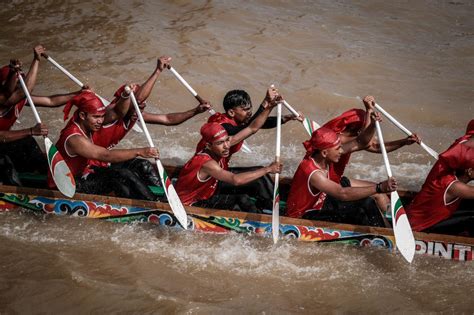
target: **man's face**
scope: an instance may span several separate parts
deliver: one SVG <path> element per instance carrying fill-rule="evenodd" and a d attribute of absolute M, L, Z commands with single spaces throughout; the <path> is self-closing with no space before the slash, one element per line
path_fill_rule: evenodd
<path fill-rule="evenodd" d="M 339 145 L 326 149 L 325 149 L 321 152 L 325 152 L 325 157 L 329 162 L 336 163 L 338 162 L 342 154 L 342 146 L 340 143 Z"/>
<path fill-rule="evenodd" d="M 95 132 L 99 130 L 101 128 L 104 121 L 105 113 L 101 114 L 95 114 L 85 113 L 81 112 L 81 117 L 84 121 L 84 125 L 89 132 Z"/>
<path fill-rule="evenodd" d="M 212 143 L 208 145 L 209 150 L 216 155 L 222 158 L 223 157 L 228 157 L 230 153 L 230 138 L 231 137 L 227 136 L 226 137 Z"/>
<path fill-rule="evenodd" d="M 239 125 L 248 123 L 248 122 L 252 116 L 252 104 L 246 104 L 235 107 L 229 111 L 234 119 Z"/>

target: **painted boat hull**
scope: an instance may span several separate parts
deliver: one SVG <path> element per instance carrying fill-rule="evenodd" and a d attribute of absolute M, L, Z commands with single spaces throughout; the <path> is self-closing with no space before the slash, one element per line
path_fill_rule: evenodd
<path fill-rule="evenodd" d="M 168 203 L 145 201 L 95 195 L 77 194 L 72 199 L 66 198 L 58 192 L 48 190 L 8 186 L 0 186 L 0 211 L 10 211 L 22 209 L 28 209 L 37 213 L 52 214 L 63 216 L 68 215 L 125 223 L 138 222 L 147 222 L 182 229 L 173 215 Z M 352 225 L 281 217 L 280 224 L 280 234 L 286 237 L 308 242 L 341 243 L 362 246 L 374 246 L 387 248 L 392 251 L 396 251 L 395 240 L 392 229 Z M 189 221 L 188 230 L 216 233 L 235 233 L 256 234 L 271 238 L 272 215 L 246 213 L 226 210 L 208 209 L 187 206 L 186 209 Z M 461 261 L 473 261 L 474 238 L 423 233 L 415 233 L 416 245 L 416 254 L 422 254 L 440 257 L 447 259 Z"/>

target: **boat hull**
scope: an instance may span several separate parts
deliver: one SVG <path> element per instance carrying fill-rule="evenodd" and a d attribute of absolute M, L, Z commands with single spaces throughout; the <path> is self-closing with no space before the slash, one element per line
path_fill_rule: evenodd
<path fill-rule="evenodd" d="M 36 213 L 51 214 L 63 216 L 67 215 L 104 220 L 123 223 L 140 222 L 146 222 L 181 229 L 167 203 L 145 201 L 94 195 L 76 194 L 73 199 L 66 198 L 58 192 L 47 190 L 7 186 L 0 186 L 0 211 L 10 211 L 22 209 L 28 209 Z M 319 221 L 314 221 L 281 217 L 280 226 L 280 232 L 282 236 L 308 242 L 340 243 L 361 246 L 370 246 L 383 247 L 395 252 L 396 248 L 392 229 L 351 225 Z M 235 233 L 256 234 L 271 238 L 271 215 L 246 213 L 226 210 L 208 209 L 193 207 L 186 207 L 189 221 L 188 230 L 215 233 Z M 415 233 L 416 245 L 416 254 L 422 254 L 440 257 L 451 260 L 466 261 L 473 260 L 474 238 L 422 233 Z"/>

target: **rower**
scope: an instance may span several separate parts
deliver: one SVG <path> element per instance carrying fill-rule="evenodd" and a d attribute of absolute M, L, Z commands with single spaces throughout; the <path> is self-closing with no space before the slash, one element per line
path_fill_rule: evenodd
<path fill-rule="evenodd" d="M 64 110 L 66 120 L 73 105 L 78 108 L 61 133 L 56 146 L 66 162 L 76 180 L 77 192 L 96 194 L 107 194 L 112 192 L 119 197 L 154 200 L 154 195 L 140 178 L 133 172 L 127 169 L 116 169 L 105 167 L 90 169 L 86 167 L 90 159 L 108 163 L 120 163 L 137 157 L 148 158 L 158 158 L 158 152 L 156 148 L 116 149 L 108 150 L 100 146 L 95 145 L 93 141 L 93 134 L 102 128 L 106 110 L 104 105 L 98 97 L 92 91 L 87 90 L 71 99 L 67 104 Z M 49 172 L 48 175 L 48 185 L 52 188 L 56 187 Z"/>
<path fill-rule="evenodd" d="M 331 176 L 334 166 L 344 154 L 349 154 L 367 146 L 368 142 L 373 138 L 375 119 L 380 119 L 374 112 L 370 119 L 370 125 L 356 139 L 342 144 L 340 136 L 332 130 L 325 127 L 320 128 L 313 132 L 311 139 L 303 143 L 306 149 L 306 154 L 295 173 L 287 201 L 287 215 L 291 217 L 353 224 L 377 226 L 386 226 L 382 216 L 372 200 L 368 197 L 376 193 L 384 193 L 395 191 L 397 187 L 396 179 L 392 178 L 377 184 L 368 183 L 364 186 L 352 187 L 343 187 Z"/>
<path fill-rule="evenodd" d="M 353 108 L 326 123 L 322 126 L 332 130 L 340 135 L 342 145 L 350 142 L 357 138 L 362 132 L 367 129 L 371 122 L 370 118 L 376 99 L 372 96 L 366 96 L 363 100 L 365 110 Z M 381 149 L 379 143 L 373 136 L 367 145 L 342 155 L 337 163 L 335 163 L 331 169 L 331 179 L 344 186 L 361 187 L 376 184 L 370 181 L 355 179 L 349 181 L 347 177 L 343 176 L 345 169 L 349 162 L 352 153 L 358 151 L 366 151 L 381 154 Z M 388 142 L 384 142 L 387 152 L 391 152 L 400 148 L 406 145 L 410 145 L 414 143 L 420 143 L 420 138 L 415 134 L 405 138 Z M 390 202 L 386 194 L 377 194 L 370 196 L 376 201 L 377 205 L 382 212 L 389 211 Z"/>
<path fill-rule="evenodd" d="M 21 70 L 21 61 L 17 59 L 12 59 L 9 65 L 1 68 L 0 75 L 0 151 L 4 157 L 5 165 L 13 165 L 15 169 L 7 172 L 36 172 L 46 174 L 48 167 L 47 161 L 45 156 L 32 136 L 37 135 L 43 135 L 47 134 L 47 129 L 45 125 L 36 125 L 30 128 L 13 131 L 10 130 L 13 126 L 27 102 L 25 95 L 21 87 L 18 86 L 18 81 L 17 72 Z M 57 107 L 63 105 L 80 91 L 68 94 L 61 94 L 49 96 L 42 96 L 32 95 L 32 99 L 36 106 L 43 107 Z M 32 91 L 35 85 L 39 67 L 40 57 L 46 50 L 42 45 L 37 45 L 34 49 L 34 57 L 24 81 L 29 91 Z M 14 180 L 14 184 L 21 184 L 18 180 Z"/>
<path fill-rule="evenodd" d="M 228 194 L 220 191 L 219 183 L 224 182 L 234 186 L 244 185 L 270 173 L 276 173 L 281 171 L 281 164 L 274 162 L 268 166 L 249 171 L 236 174 L 229 171 L 228 166 L 229 158 L 234 147 L 259 129 L 266 120 L 271 110 L 280 98 L 274 88 L 269 88 L 263 109 L 254 120 L 246 127 L 233 136 L 230 136 L 222 125 L 216 122 L 204 124 L 201 129 L 202 139 L 200 143 L 205 143 L 203 150 L 195 154 L 185 165 L 179 175 L 176 190 L 183 204 L 197 206 L 224 209 L 233 209 L 237 206 L 241 211 L 260 212 L 260 209 L 251 202 L 247 194 Z"/>
<path fill-rule="evenodd" d="M 100 130 L 93 135 L 94 144 L 110 149 L 116 146 L 127 134 L 133 127 L 137 120 L 137 115 L 134 108 L 130 103 L 129 94 L 125 90 L 125 86 L 121 86 L 114 94 L 114 99 L 106 113 L 103 126 Z M 158 58 L 156 67 L 150 77 L 141 85 L 132 84 L 130 85 L 135 94 L 144 119 L 146 123 L 169 126 L 178 125 L 201 113 L 205 112 L 210 108 L 210 104 L 206 102 L 184 112 L 161 114 L 151 113 L 144 110 L 146 106 L 146 101 L 150 94 L 160 74 L 166 69 L 170 67 L 171 58 L 167 56 L 163 56 Z M 161 186 L 159 175 L 152 163 L 144 159 L 133 159 L 120 163 L 112 163 L 110 167 L 119 169 L 126 168 L 132 170 L 150 186 Z M 92 159 L 89 163 L 91 168 L 97 167 L 109 166 Z"/>
<path fill-rule="evenodd" d="M 432 233 L 449 234 L 460 234 L 470 236 L 474 236 L 474 209 L 458 209 L 461 203 L 462 199 L 474 199 L 474 187 L 467 184 L 474 179 L 474 120 L 471 120 L 467 127 L 466 134 L 458 139 L 444 152 L 439 155 L 438 161 L 434 164 L 423 185 L 421 190 L 406 209 L 409 220 L 413 230 Z"/>
<path fill-rule="evenodd" d="M 239 132 L 247 127 L 264 109 L 266 105 L 267 96 L 261 104 L 255 114 L 252 115 L 253 108 L 251 99 L 248 93 L 243 90 L 232 90 L 227 92 L 223 100 L 223 107 L 226 113 L 217 113 L 208 118 L 208 122 L 215 122 L 221 124 L 225 129 L 229 136 L 234 136 Z M 220 191 L 224 194 L 249 194 L 257 199 L 258 207 L 264 209 L 272 209 L 273 187 L 273 182 L 269 176 L 264 176 L 259 179 L 244 185 L 239 186 L 229 185 L 225 182 L 221 183 Z M 260 129 L 268 129 L 276 127 L 276 117 L 268 117 Z M 244 141 L 235 143 L 230 149 L 228 158 L 229 162 L 233 154 L 241 151 Z M 297 116 L 290 114 L 282 117 L 282 123 L 284 124 L 292 120 L 303 121 L 303 115 Z M 257 167 L 233 167 L 228 170 L 235 173 L 259 169 Z M 196 153 L 200 152 L 205 148 L 206 144 L 203 139 L 197 144 Z"/>

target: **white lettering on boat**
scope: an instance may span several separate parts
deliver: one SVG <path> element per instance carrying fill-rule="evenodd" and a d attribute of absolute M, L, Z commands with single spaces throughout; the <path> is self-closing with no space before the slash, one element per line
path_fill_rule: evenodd
<path fill-rule="evenodd" d="M 415 254 L 424 254 L 442 257 L 446 259 L 450 259 L 462 261 L 473 261 L 473 255 L 474 249 L 472 246 L 466 245 L 448 243 L 427 241 L 417 240 L 416 245 Z"/>

